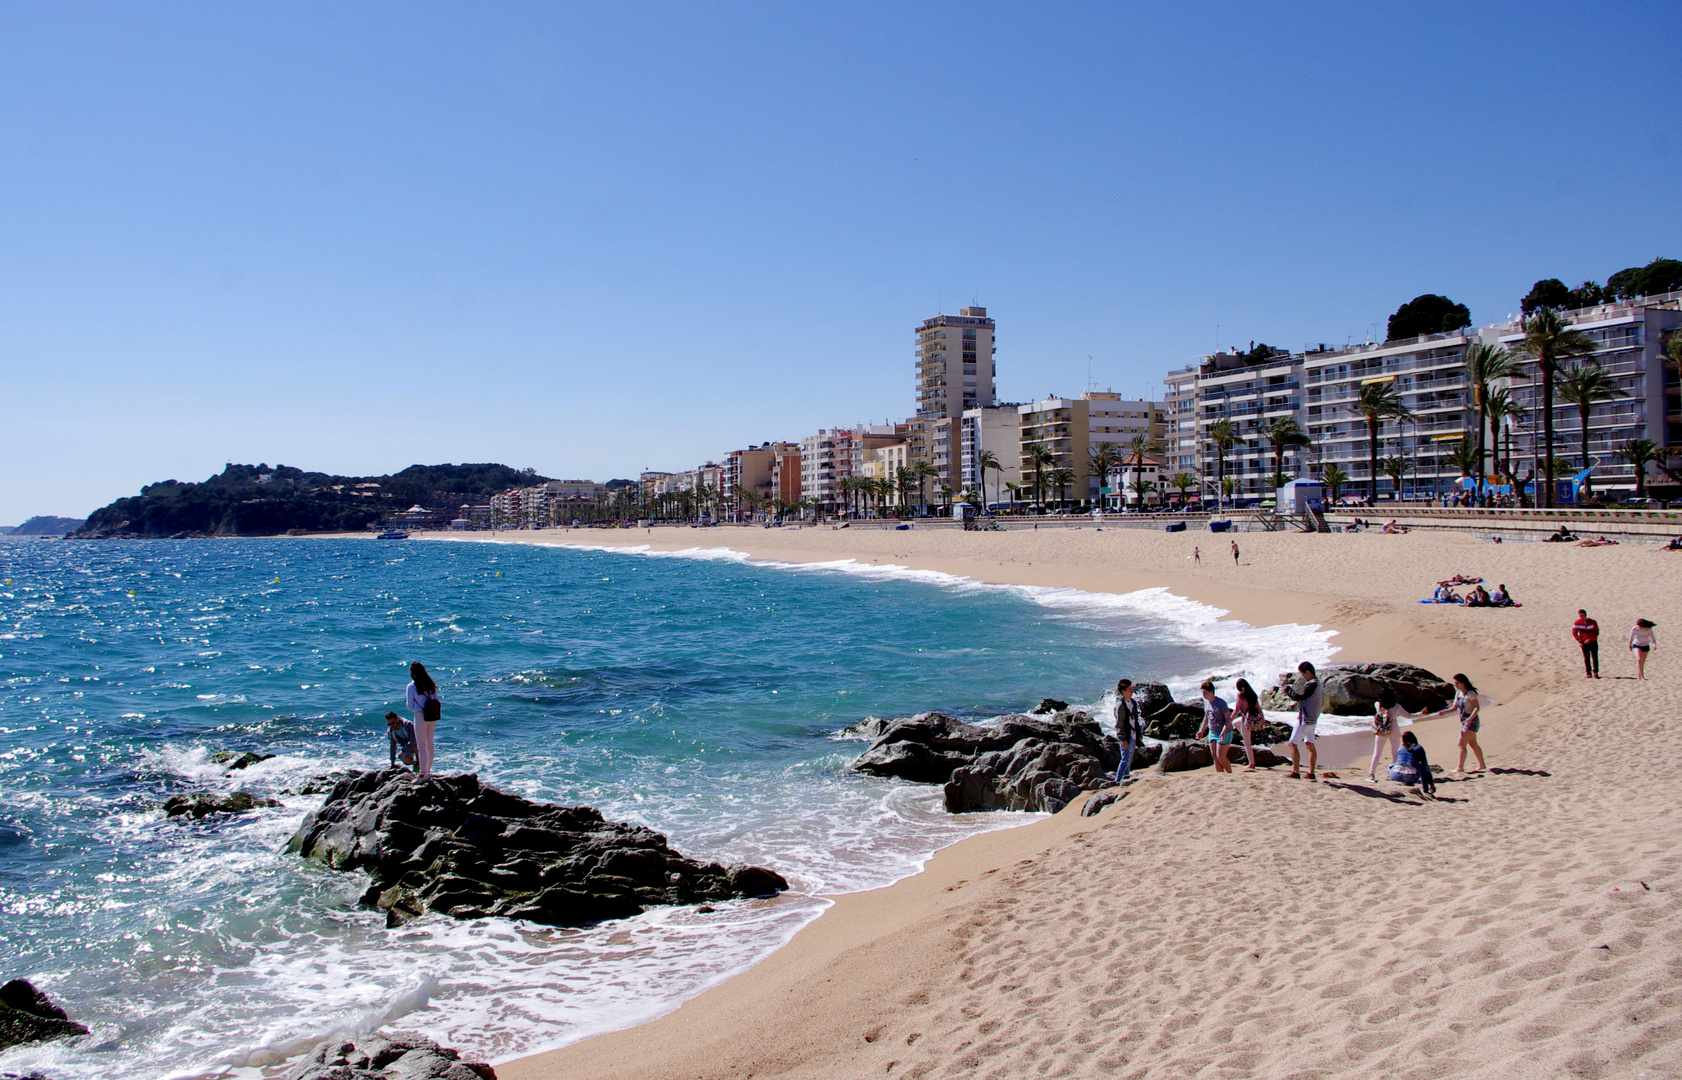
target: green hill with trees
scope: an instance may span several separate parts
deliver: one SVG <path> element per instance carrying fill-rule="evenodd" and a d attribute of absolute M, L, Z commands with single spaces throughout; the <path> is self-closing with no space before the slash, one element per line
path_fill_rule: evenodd
<path fill-rule="evenodd" d="M 531 469 L 522 470 L 499 464 L 413 465 L 393 475 L 341 476 L 283 466 L 229 464 L 223 472 L 198 483 L 169 480 L 145 486 L 138 495 L 121 498 L 93 513 L 72 536 L 79 538 L 226 536 L 271 536 L 291 532 L 358 531 L 386 520 L 391 514 L 419 505 L 453 511 L 464 503 L 482 503 L 495 493 L 510 487 L 532 485 L 548 480 Z"/>

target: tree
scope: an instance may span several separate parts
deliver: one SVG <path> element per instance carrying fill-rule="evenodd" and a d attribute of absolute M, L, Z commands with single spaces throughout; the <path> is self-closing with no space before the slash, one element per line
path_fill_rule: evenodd
<path fill-rule="evenodd" d="M 1555 381 L 1562 362 L 1594 352 L 1594 343 L 1585 334 L 1573 329 L 1552 308 L 1542 307 L 1525 319 L 1523 325 L 1525 336 L 1519 350 L 1534 360 L 1543 376 L 1542 397 L 1546 476 L 1555 475 L 1554 432 Z M 1543 507 L 1554 508 L 1556 491 L 1550 482 Z"/>
<path fill-rule="evenodd" d="M 1035 501 L 1043 510 L 1043 481 L 1042 472 L 1045 466 L 1056 466 L 1056 457 L 1052 450 L 1044 444 L 1033 444 L 1026 450 L 1026 455 L 1034 467 L 1034 483 Z"/>
<path fill-rule="evenodd" d="M 1136 481 L 1142 474 L 1142 467 L 1146 457 L 1159 455 L 1164 452 L 1162 443 L 1158 440 L 1145 433 L 1134 435 L 1129 441 L 1128 446 L 1132 459 Z M 1141 510 L 1144 504 L 1141 498 Z"/>
<path fill-rule="evenodd" d="M 1390 477 L 1395 488 L 1397 501 L 1401 500 L 1403 488 L 1403 479 L 1408 471 L 1412 469 L 1412 462 L 1399 454 L 1385 458 L 1380 465 L 1386 475 Z"/>
<path fill-rule="evenodd" d="M 1635 471 L 1637 498 L 1644 498 L 1646 486 L 1646 466 L 1659 459 L 1659 447 L 1655 441 L 1646 439 L 1630 439 L 1618 445 L 1615 451 L 1617 455 L 1632 466 Z"/>
<path fill-rule="evenodd" d="M 1657 258 L 1645 266 L 1628 268 L 1612 275 L 1607 280 L 1605 292 L 1615 299 L 1629 299 L 1642 296 L 1651 296 L 1682 290 L 1682 261 L 1665 258 Z"/>
<path fill-rule="evenodd" d="M 1285 449 L 1290 446 L 1305 447 L 1311 445 L 1311 439 L 1294 416 L 1283 416 L 1274 418 L 1265 431 L 1265 438 L 1272 445 L 1275 459 L 1275 476 L 1284 476 L 1283 459 Z M 1283 486 L 1284 481 L 1279 481 L 1274 487 Z"/>
<path fill-rule="evenodd" d="M 1561 382 L 1558 393 L 1562 400 L 1577 407 L 1580 419 L 1580 443 L 1582 466 L 1585 471 L 1591 468 L 1589 456 L 1589 422 L 1593 405 L 1629 396 L 1598 361 L 1589 360 L 1567 372 Z M 1584 489 L 1593 496 L 1592 473 L 1585 478 Z"/>
<path fill-rule="evenodd" d="M 1467 348 L 1465 358 L 1474 404 L 1478 410 L 1479 420 L 1476 447 L 1477 460 L 1471 472 L 1478 479 L 1478 492 L 1482 493 L 1487 458 L 1485 436 L 1489 421 L 1487 401 L 1493 383 L 1510 378 L 1516 373 L 1517 366 L 1510 352 L 1502 347 L 1476 342 Z"/>
<path fill-rule="evenodd" d="M 1120 456 L 1114 444 L 1108 441 L 1099 443 L 1090 453 L 1088 463 L 1089 475 L 1098 478 L 1100 490 L 1109 485 L 1109 478 L 1112 471 L 1122 464 Z"/>
<path fill-rule="evenodd" d="M 1571 290 L 1560 280 L 1556 278 L 1537 281 L 1529 292 L 1521 301 L 1521 311 L 1526 317 L 1546 307 L 1557 310 L 1570 308 Z"/>
<path fill-rule="evenodd" d="M 1190 488 L 1196 486 L 1198 482 L 1197 477 L 1189 472 L 1182 471 L 1174 475 L 1170 481 L 1171 485 L 1178 489 L 1182 506 L 1186 503 L 1186 491 Z"/>
<path fill-rule="evenodd" d="M 924 460 L 920 460 L 913 463 L 911 467 L 915 473 L 919 497 L 923 514 L 927 517 L 928 509 L 927 481 L 931 478 L 938 477 L 938 469 L 930 463 Z"/>
<path fill-rule="evenodd" d="M 1144 478 L 1142 472 L 1138 472 L 1130 486 L 1137 498 L 1140 509 L 1144 509 L 1147 495 L 1153 490 L 1151 483 Z"/>
<path fill-rule="evenodd" d="M 1230 496 L 1230 491 L 1225 485 L 1224 459 L 1226 453 L 1237 443 L 1239 436 L 1237 424 L 1229 419 L 1221 419 L 1210 423 L 1206 437 L 1208 442 L 1215 447 L 1216 452 L 1217 476 L 1216 480 L 1218 490 Z"/>
<path fill-rule="evenodd" d="M 919 485 L 918 474 L 911 466 L 899 466 L 896 471 L 895 477 L 898 497 L 897 505 L 901 508 L 906 508 L 909 493 Z"/>
<path fill-rule="evenodd" d="M 1451 450 L 1446 458 L 1448 463 L 1460 470 L 1461 476 L 1476 475 L 1481 481 L 1482 465 L 1480 460 L 1481 450 L 1468 438 L 1462 438 Z"/>
<path fill-rule="evenodd" d="M 982 450 L 977 457 L 977 468 L 981 475 L 983 489 L 985 485 L 986 472 L 993 469 L 996 474 L 995 494 L 999 491 L 997 484 L 998 479 L 1002 478 L 1002 467 L 997 457 L 992 451 Z M 983 502 L 985 504 L 985 495 L 983 490 Z"/>
<path fill-rule="evenodd" d="M 1436 294 L 1424 294 L 1400 306 L 1388 320 L 1387 339 L 1392 341 L 1424 334 L 1447 333 L 1472 325 L 1468 307 Z"/>
<path fill-rule="evenodd" d="M 1403 420 L 1411 419 L 1413 415 L 1402 402 L 1392 381 L 1366 383 L 1360 387 L 1356 408 L 1366 421 L 1369 436 L 1370 502 L 1376 506 L 1378 493 L 1379 461 L 1378 448 L 1381 425 L 1385 419 Z"/>
<path fill-rule="evenodd" d="M 1506 478 L 1509 484 L 1516 484 L 1516 474 L 1513 468 L 1511 448 L 1513 423 L 1525 416 L 1525 410 L 1520 406 L 1506 387 L 1495 387 L 1486 400 L 1492 432 L 1497 435 L 1496 472 Z M 1504 459 L 1499 451 L 1500 435 L 1504 430 L 1506 437 L 1506 453 Z"/>
<path fill-rule="evenodd" d="M 1323 480 L 1329 492 L 1330 502 L 1335 503 L 1338 497 L 1340 487 L 1349 482 L 1349 476 L 1339 465 L 1333 463 L 1325 466 L 1322 476 Z"/>
<path fill-rule="evenodd" d="M 1050 476 L 1051 483 L 1059 490 L 1059 502 L 1067 509 L 1067 489 L 1076 480 L 1076 474 L 1071 468 L 1057 468 Z"/>
<path fill-rule="evenodd" d="M 1013 481 L 1007 481 L 1004 485 L 1010 496 L 1009 501 L 1011 505 L 1011 509 L 1014 510 L 1018 494 L 1022 486 Z"/>

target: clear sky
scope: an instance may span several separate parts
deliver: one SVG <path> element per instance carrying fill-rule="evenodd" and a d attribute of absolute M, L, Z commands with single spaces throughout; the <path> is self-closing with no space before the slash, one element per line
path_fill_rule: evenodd
<path fill-rule="evenodd" d="M 1097 387 L 1160 397 L 1162 374 L 1219 345 L 1362 341 L 1405 299 L 1435 291 L 1467 304 L 1478 324 L 1504 318 L 1538 277 L 1577 282 L 1682 251 L 1682 5 L 1667 3 L 1238 5 L 1080 4 L 44 3 L 0 5 L 0 374 L 4 388 L 0 523 L 39 513 L 79 516 L 154 479 L 202 480 L 231 459 L 361 475 L 423 462 L 499 461 L 570 479 L 687 468 L 739 446 L 912 411 L 912 330 L 922 318 L 978 301 L 999 321 L 998 390 L 1008 401 Z"/>

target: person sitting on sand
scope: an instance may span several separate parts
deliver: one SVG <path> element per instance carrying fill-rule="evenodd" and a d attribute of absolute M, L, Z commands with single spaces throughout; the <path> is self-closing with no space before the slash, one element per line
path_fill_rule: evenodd
<path fill-rule="evenodd" d="M 1423 714 L 1410 712 L 1400 705 L 1394 688 L 1388 685 L 1381 688 L 1375 707 L 1373 726 L 1375 740 L 1368 780 L 1376 783 L 1376 773 L 1384 745 L 1389 744 L 1394 762 L 1400 749 L 1401 727 Z"/>
<path fill-rule="evenodd" d="M 1682 536 L 1678 536 L 1670 541 L 1663 550 L 1678 551 L 1682 551 Z"/>
<path fill-rule="evenodd" d="M 1246 772 L 1253 772 L 1256 768 L 1255 748 L 1252 744 L 1252 736 L 1265 722 L 1256 692 L 1246 679 L 1240 677 L 1235 683 L 1235 701 L 1233 707 L 1234 728 L 1241 736 L 1247 760 Z"/>
<path fill-rule="evenodd" d="M 1656 647 L 1655 622 L 1640 617 L 1632 629 L 1629 640 L 1629 647 L 1637 659 L 1637 680 L 1645 680 L 1645 664 L 1651 650 Z"/>
<path fill-rule="evenodd" d="M 1131 680 L 1123 678 L 1117 683 L 1115 713 L 1116 735 L 1120 748 L 1120 759 L 1115 777 L 1117 784 L 1131 783 L 1130 762 L 1143 737 L 1143 724 L 1140 705 L 1134 700 L 1135 687 Z"/>
<path fill-rule="evenodd" d="M 1317 751 L 1315 744 L 1315 729 L 1322 706 L 1322 691 L 1313 664 L 1304 660 L 1298 667 L 1302 680 L 1300 686 L 1293 686 L 1290 672 L 1280 675 L 1282 691 L 1298 704 L 1297 717 L 1289 743 L 1292 765 L 1288 778 L 1301 778 L 1298 746 L 1306 747 L 1308 759 L 1308 780 L 1316 780 Z"/>
<path fill-rule="evenodd" d="M 1204 680 L 1200 688 L 1204 706 L 1204 718 L 1196 737 L 1200 739 L 1207 737 L 1216 772 L 1231 773 L 1232 769 L 1227 750 L 1233 736 L 1231 711 L 1226 702 L 1216 695 L 1213 682 Z"/>
<path fill-rule="evenodd" d="M 1456 693 L 1455 701 L 1432 716 L 1442 716 L 1457 711 L 1460 720 L 1459 759 L 1455 774 L 1464 774 L 1468 748 L 1476 755 L 1479 772 L 1488 771 L 1477 737 L 1481 726 L 1480 713 L 1481 703 L 1476 689 L 1465 674 L 1458 673 L 1453 676 Z"/>
<path fill-rule="evenodd" d="M 1566 525 L 1561 524 L 1556 533 L 1544 538 L 1544 542 L 1571 542 L 1577 539 L 1575 535 L 1571 533 Z"/>
<path fill-rule="evenodd" d="M 1465 601 L 1466 606 L 1484 607 L 1492 605 L 1490 595 L 1479 583 L 1468 595 Z"/>
<path fill-rule="evenodd" d="M 1443 583 L 1439 585 L 1432 596 L 1435 603 L 1462 603 L 1461 599 L 1448 584 Z"/>
<path fill-rule="evenodd" d="M 1497 590 L 1490 595 L 1490 602 L 1492 606 L 1501 607 L 1509 607 L 1514 605 L 1506 586 L 1503 582 L 1502 584 L 1498 584 Z"/>
<path fill-rule="evenodd" d="M 388 726 L 388 740 L 390 755 L 390 767 L 396 767 L 399 761 L 412 769 L 417 765 L 416 733 L 413 721 L 405 720 L 396 712 L 389 712 L 384 716 Z"/>
<path fill-rule="evenodd" d="M 1431 798 L 1435 793 L 1434 777 L 1426 753 L 1412 731 L 1401 734 L 1401 745 L 1389 770 L 1388 776 L 1391 780 L 1416 786 L 1420 794 Z"/>

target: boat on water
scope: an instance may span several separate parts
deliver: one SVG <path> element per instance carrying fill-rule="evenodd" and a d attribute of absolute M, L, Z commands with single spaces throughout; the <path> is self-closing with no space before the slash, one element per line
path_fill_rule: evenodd
<path fill-rule="evenodd" d="M 397 529 L 387 529 L 379 534 L 377 539 L 386 540 L 400 540 L 409 538 L 409 533 L 405 531 Z"/>

